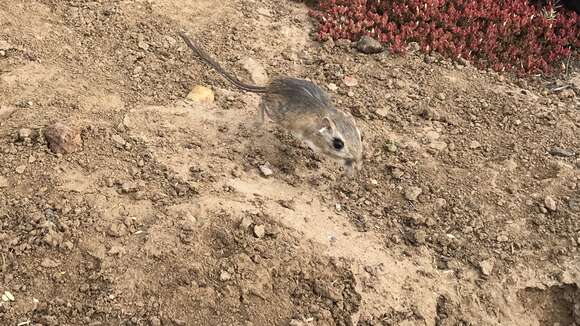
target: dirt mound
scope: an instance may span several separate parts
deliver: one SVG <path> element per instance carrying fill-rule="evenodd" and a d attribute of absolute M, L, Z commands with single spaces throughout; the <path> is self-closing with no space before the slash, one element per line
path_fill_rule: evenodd
<path fill-rule="evenodd" d="M 516 80 L 417 54 L 403 59 L 386 54 L 361 55 L 346 42 L 315 44 L 310 38 L 311 27 L 304 4 L 288 1 L 200 1 L 168 0 L 140 1 L 20 0 L 0 4 L 0 296 L 0 321 L 7 325 L 311 325 L 506 325 L 579 324 L 580 168 L 580 89 L 573 87 L 551 92 L 538 80 Z M 270 77 L 282 74 L 311 79 L 328 89 L 338 106 L 355 114 L 364 134 L 365 156 L 363 173 L 354 180 L 338 178 L 338 168 L 272 125 L 258 131 L 252 127 L 259 97 L 237 91 L 196 60 L 175 34 L 181 29 L 194 36 L 229 69 L 248 81 L 261 65 Z M 195 84 L 209 86 L 215 94 L 215 103 L 200 103 L 185 99 Z M 55 153 L 52 141 L 74 140 L 67 151 Z M 56 122 L 68 134 L 62 139 L 50 129 Z M 264 177 L 261 166 L 268 166 L 273 175 Z M 578 80 L 578 72 L 571 71 L 571 80 Z"/>

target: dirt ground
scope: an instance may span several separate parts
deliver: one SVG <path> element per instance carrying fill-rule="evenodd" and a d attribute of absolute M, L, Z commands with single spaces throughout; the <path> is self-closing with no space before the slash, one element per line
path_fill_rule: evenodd
<path fill-rule="evenodd" d="M 363 55 L 346 42 L 318 44 L 310 36 L 314 28 L 304 5 L 295 1 L 255 0 L 20 0 L 0 2 L 0 259 L 0 321 L 2 325 L 576 325 L 580 325 L 580 155 L 580 77 L 573 65 L 569 72 L 571 87 L 551 93 L 552 83 L 539 77 L 520 80 L 417 53 L 401 58 L 387 54 Z M 263 80 L 262 66 L 269 77 L 285 74 L 313 80 L 328 89 L 337 106 L 354 114 L 363 133 L 365 148 L 364 169 L 355 180 L 339 178 L 340 168 L 316 154 L 270 123 L 262 131 L 252 128 L 259 97 L 236 90 L 195 58 L 175 33 L 181 30 L 196 38 L 228 68 L 246 80 Z M 81 130 L 82 146 L 78 152 L 57 155 L 48 148 L 43 131 L 56 121 Z M 213 104 L 185 100 L 193 85 L 206 85 L 216 94 Z M 274 174 L 265 178 L 259 167 L 267 164 Z"/>

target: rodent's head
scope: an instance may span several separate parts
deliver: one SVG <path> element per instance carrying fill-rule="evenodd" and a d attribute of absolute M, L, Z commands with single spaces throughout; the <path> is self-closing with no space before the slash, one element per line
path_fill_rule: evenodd
<path fill-rule="evenodd" d="M 331 158 L 339 161 L 343 164 L 347 174 L 352 175 L 357 172 L 362 168 L 362 153 L 363 149 L 360 130 L 356 127 L 355 119 L 352 116 L 344 114 L 341 112 L 331 118 L 330 116 L 324 117 L 321 121 L 318 131 L 314 134 L 310 140 L 317 149 Z"/>

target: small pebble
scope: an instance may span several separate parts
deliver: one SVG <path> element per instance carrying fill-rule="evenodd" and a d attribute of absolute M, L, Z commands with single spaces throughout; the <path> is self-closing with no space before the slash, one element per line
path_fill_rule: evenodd
<path fill-rule="evenodd" d="M 135 183 L 131 182 L 125 182 L 121 184 L 121 192 L 124 193 L 132 193 L 137 192 L 138 188 L 138 187 Z"/>
<path fill-rule="evenodd" d="M 418 197 L 422 194 L 422 189 L 418 187 L 416 187 L 412 186 L 414 187 L 409 187 L 405 192 L 405 198 L 410 201 L 417 201 Z"/>
<path fill-rule="evenodd" d="M 242 220 L 240 224 L 240 228 L 246 230 L 250 227 L 253 222 L 251 218 L 247 216 L 245 216 Z"/>
<path fill-rule="evenodd" d="M 441 209 L 447 206 L 447 203 L 445 199 L 441 198 L 437 198 L 435 201 L 435 204 L 438 209 Z"/>
<path fill-rule="evenodd" d="M 289 326 L 307 326 L 305 325 L 307 324 L 302 321 L 296 319 L 292 319 L 289 324 Z"/>
<path fill-rule="evenodd" d="M 109 255 L 118 255 L 123 254 L 125 253 L 125 249 L 123 247 L 119 246 L 112 246 L 108 252 Z"/>
<path fill-rule="evenodd" d="M 509 238 L 505 235 L 500 235 L 497 237 L 497 241 L 500 242 L 505 242 L 509 241 Z"/>
<path fill-rule="evenodd" d="M 60 262 L 58 262 L 47 257 L 46 257 L 42 260 L 41 265 L 42 267 L 47 268 L 55 268 L 59 266 L 60 266 Z"/>
<path fill-rule="evenodd" d="M 273 175 L 273 172 L 271 168 L 270 167 L 269 163 L 265 163 L 267 164 L 261 165 L 260 164 L 260 168 L 259 166 L 260 171 L 264 177 L 268 177 Z"/>
<path fill-rule="evenodd" d="M 10 184 L 9 183 L 8 179 L 2 176 L 0 176 L 0 188 L 5 188 L 9 187 Z"/>
<path fill-rule="evenodd" d="M 125 236 L 127 234 L 127 230 L 124 224 L 120 223 L 112 223 L 109 227 L 107 231 L 107 234 L 112 237 L 116 237 L 116 238 Z"/>
<path fill-rule="evenodd" d="M 253 231 L 254 231 L 254 235 L 258 238 L 263 238 L 265 234 L 265 226 L 263 225 L 255 225 Z"/>
<path fill-rule="evenodd" d="M 118 146 L 122 147 L 126 145 L 126 141 L 119 135 L 116 134 L 111 137 L 111 138 Z"/>
<path fill-rule="evenodd" d="M 425 230 L 417 230 L 414 235 L 414 237 L 416 244 L 423 244 L 425 243 L 427 238 L 427 234 Z"/>
<path fill-rule="evenodd" d="M 491 258 L 480 262 L 479 265 L 481 271 L 483 275 L 487 276 L 491 275 L 492 272 L 494 267 L 494 262 Z"/>
<path fill-rule="evenodd" d="M 407 84 L 403 81 L 398 79 L 394 82 L 394 85 L 399 89 L 401 89 L 406 88 Z"/>
<path fill-rule="evenodd" d="M 31 138 L 33 131 L 30 129 L 26 128 L 22 128 L 18 130 L 17 134 L 17 138 L 19 141 L 23 141 L 28 140 Z"/>
<path fill-rule="evenodd" d="M 8 42 L 4 40 L 0 40 L 0 50 L 6 51 L 9 50 L 14 49 L 14 46 L 13 46 Z"/>
<path fill-rule="evenodd" d="M 15 301 L 15 298 L 11 292 L 7 291 L 6 290 L 2 296 L 2 300 L 6 302 L 11 301 Z"/>
<path fill-rule="evenodd" d="M 155 317 L 151 317 L 149 321 L 150 326 L 161 326 L 161 320 L 159 318 Z"/>
<path fill-rule="evenodd" d="M 401 179 L 403 177 L 404 173 L 401 169 L 397 168 L 394 168 L 392 172 L 392 176 L 396 179 Z"/>
<path fill-rule="evenodd" d="M 208 103 L 213 103 L 215 99 L 215 96 L 212 90 L 207 87 L 199 85 L 195 85 L 192 89 L 188 95 L 187 94 L 187 99 L 188 99 L 195 102 L 205 103 L 210 104 Z"/>
<path fill-rule="evenodd" d="M 17 172 L 15 173 L 22 174 L 23 174 L 26 168 L 26 166 L 25 165 L 21 165 L 17 167 L 16 167 L 15 171 Z"/>
<path fill-rule="evenodd" d="M 147 51 L 149 49 L 149 45 L 145 40 L 145 38 L 143 34 L 139 34 L 138 37 L 138 44 L 137 42 L 138 47 L 142 49 L 143 50 Z"/>
<path fill-rule="evenodd" d="M 572 210 L 574 212 L 580 212 L 580 199 L 576 199 L 570 198 L 568 202 L 568 205 L 571 211 Z M 1 184 L 0 186 L 1 188 Z"/>
<path fill-rule="evenodd" d="M 357 49 L 361 52 L 367 54 L 371 54 L 378 53 L 383 51 L 383 48 L 380 42 L 373 38 L 368 36 L 362 36 L 357 43 Z"/>
<path fill-rule="evenodd" d="M 477 140 L 476 142 L 475 140 L 470 142 L 469 147 L 471 149 L 477 149 L 481 147 L 481 145 Z"/>
<path fill-rule="evenodd" d="M 550 196 L 546 196 L 544 202 L 545 207 L 549 210 L 554 212 L 555 211 L 557 210 L 557 204 L 555 200 Z"/>
<path fill-rule="evenodd" d="M 84 283 L 80 285 L 79 290 L 79 291 L 85 293 L 83 292 L 87 292 L 90 288 L 89 284 L 85 283 Z"/>
<path fill-rule="evenodd" d="M 393 143 L 391 143 L 387 144 L 387 147 L 386 147 L 389 152 L 394 153 L 396 152 L 398 148 L 397 149 L 397 145 Z"/>
<path fill-rule="evenodd" d="M 345 76 L 343 82 L 344 80 L 344 84 L 349 87 L 354 87 L 358 85 L 358 81 L 353 77 L 349 76 Z"/>
<path fill-rule="evenodd" d="M 230 280 L 231 279 L 231 275 L 230 273 L 226 271 L 222 271 L 220 274 L 220 280 L 225 282 L 226 281 Z"/>

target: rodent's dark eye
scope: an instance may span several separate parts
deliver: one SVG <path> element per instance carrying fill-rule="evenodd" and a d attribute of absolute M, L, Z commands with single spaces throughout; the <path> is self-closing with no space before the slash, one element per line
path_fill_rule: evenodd
<path fill-rule="evenodd" d="M 339 150 L 343 149 L 344 147 L 344 143 L 341 139 L 337 138 L 334 138 L 333 141 L 332 146 L 333 144 L 334 149 Z"/>

